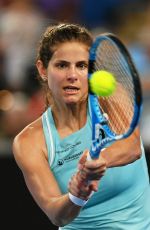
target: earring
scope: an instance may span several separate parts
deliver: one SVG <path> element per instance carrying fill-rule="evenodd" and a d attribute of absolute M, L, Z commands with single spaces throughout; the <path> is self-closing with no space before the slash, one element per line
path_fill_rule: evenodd
<path fill-rule="evenodd" d="M 47 81 L 47 77 L 46 76 L 42 76 L 43 81 Z"/>

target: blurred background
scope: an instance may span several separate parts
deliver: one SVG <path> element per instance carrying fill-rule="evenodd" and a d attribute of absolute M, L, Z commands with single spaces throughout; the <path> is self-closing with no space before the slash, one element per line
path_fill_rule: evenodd
<path fill-rule="evenodd" d="M 44 29 L 53 22 L 67 21 L 68 22 L 79 23 L 91 30 L 94 35 L 104 32 L 112 32 L 119 36 L 128 48 L 140 74 L 143 91 L 143 111 L 140 123 L 141 133 L 143 139 L 148 165 L 150 171 L 150 74 L 150 2 L 146 0 L 96 0 L 92 1 L 88 0 L 0 0 L 0 171 L 0 199 L 1 225 L 4 224 L 2 229 L 7 230 L 11 228 L 16 230 L 31 229 L 43 229 L 45 230 L 56 229 L 37 206 L 30 195 L 24 183 L 22 175 L 13 158 L 12 151 L 12 141 L 15 135 L 28 124 L 39 116 L 40 116 L 44 108 L 42 92 L 39 84 L 36 78 L 35 61 L 37 44 Z"/>

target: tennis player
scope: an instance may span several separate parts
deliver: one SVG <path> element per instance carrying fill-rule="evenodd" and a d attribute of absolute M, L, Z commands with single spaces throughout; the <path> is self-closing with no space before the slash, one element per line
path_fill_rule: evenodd
<path fill-rule="evenodd" d="M 139 128 L 137 128 L 131 136 L 126 139 L 116 142 L 102 151 L 98 159 L 91 161 L 86 160 L 87 154 L 91 146 L 92 132 L 91 123 L 91 119 L 89 111 L 90 105 L 88 98 L 88 83 L 87 79 L 89 51 L 93 39 L 90 33 L 87 29 L 77 25 L 65 23 L 48 27 L 42 36 L 39 46 L 36 62 L 37 69 L 45 91 L 46 105 L 46 109 L 43 115 L 23 129 L 15 138 L 13 144 L 13 151 L 15 159 L 23 174 L 27 186 L 34 199 L 53 224 L 64 230 L 91 230 L 95 229 L 100 230 L 150 230 L 150 190 L 148 173 L 144 150 L 140 136 Z"/>

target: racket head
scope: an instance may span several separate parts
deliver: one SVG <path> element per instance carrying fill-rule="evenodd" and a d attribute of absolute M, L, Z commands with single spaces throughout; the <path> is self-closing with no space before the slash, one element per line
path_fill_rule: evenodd
<path fill-rule="evenodd" d="M 137 125 L 139 121 L 142 105 L 142 92 L 140 80 L 139 75 L 136 69 L 130 54 L 122 42 L 113 34 L 107 33 L 97 37 L 90 50 L 89 63 L 89 73 L 88 77 L 90 78 L 93 72 L 100 70 L 105 70 L 113 74 L 115 78 L 117 85 L 115 92 L 111 96 L 103 97 L 99 97 L 100 105 L 102 112 L 107 113 L 109 118 L 108 123 L 111 130 L 114 135 L 121 135 L 128 136 Z"/>
<path fill-rule="evenodd" d="M 96 37 L 90 50 L 89 57 L 89 71 L 88 78 L 90 79 L 94 71 L 104 70 L 112 73 L 116 81 L 117 86 L 115 92 L 110 96 L 104 97 L 100 97 L 97 101 L 98 104 L 94 103 L 92 98 L 91 103 L 92 111 L 95 115 L 92 121 L 93 130 L 96 123 L 103 123 L 103 117 L 104 112 L 108 117 L 107 124 L 103 125 L 103 128 L 106 134 L 107 138 L 102 141 L 101 146 L 103 146 L 109 142 L 127 137 L 133 132 L 139 121 L 140 116 L 142 108 L 142 92 L 140 80 L 139 75 L 134 64 L 130 54 L 126 47 L 118 37 L 110 33 L 106 33 Z M 89 94 L 93 97 L 93 93 L 89 90 Z M 94 140 L 95 130 L 91 138 Z"/>

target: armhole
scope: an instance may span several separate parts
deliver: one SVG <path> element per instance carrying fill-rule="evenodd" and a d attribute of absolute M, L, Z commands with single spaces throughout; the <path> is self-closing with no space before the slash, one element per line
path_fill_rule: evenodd
<path fill-rule="evenodd" d="M 142 137 L 140 135 L 140 140 L 141 146 L 142 154 L 145 153 L 144 145 L 143 144 Z"/>
<path fill-rule="evenodd" d="M 91 119 L 92 117 L 91 106 L 90 99 L 90 95 L 88 98 L 88 113 L 90 117 Z"/>
<path fill-rule="evenodd" d="M 43 114 L 42 119 L 44 134 L 45 138 L 47 147 L 48 155 L 48 159 L 50 166 L 51 166 L 54 160 L 54 153 L 55 155 L 54 144 L 52 134 L 51 128 L 50 125 L 48 118 L 48 114 L 47 111 Z M 45 125 L 46 127 L 43 126 Z"/>

